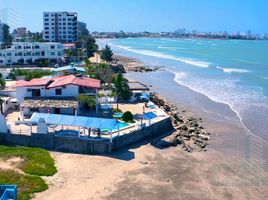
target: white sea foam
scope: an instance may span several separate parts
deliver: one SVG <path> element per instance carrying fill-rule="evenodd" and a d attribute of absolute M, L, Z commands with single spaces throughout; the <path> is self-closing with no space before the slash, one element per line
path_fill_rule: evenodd
<path fill-rule="evenodd" d="M 221 70 L 226 73 L 249 73 L 250 71 L 245 69 L 233 68 L 225 68 L 217 66 L 216 68 Z"/>
<path fill-rule="evenodd" d="M 162 46 L 158 46 L 159 49 L 163 49 L 172 50 L 187 50 L 187 48 L 179 47 L 170 47 Z"/>
<path fill-rule="evenodd" d="M 198 67 L 207 68 L 212 64 L 208 62 L 194 60 L 189 58 L 181 58 L 171 55 L 165 54 L 158 52 L 146 50 L 140 50 L 129 47 L 130 46 L 115 45 L 111 44 L 114 46 L 123 49 L 127 51 L 133 52 L 139 54 L 156 57 L 161 58 L 174 60 L 182 62 L 188 64 L 193 65 Z"/>

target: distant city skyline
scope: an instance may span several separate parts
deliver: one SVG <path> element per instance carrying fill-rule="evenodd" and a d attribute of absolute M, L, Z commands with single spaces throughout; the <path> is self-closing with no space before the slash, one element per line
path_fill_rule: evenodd
<path fill-rule="evenodd" d="M 65 11 L 78 13 L 78 20 L 86 23 L 88 28 L 91 32 L 96 31 L 118 31 L 123 30 L 127 32 L 131 32 L 148 31 L 152 32 L 171 31 L 184 28 L 188 30 L 197 30 L 201 32 L 211 32 L 226 31 L 230 33 L 241 32 L 245 33 L 249 30 L 253 33 L 260 34 L 264 34 L 268 32 L 268 1 L 264 0 L 250 1 L 252 0 L 219 0 L 215 1 L 211 0 L 171 0 L 167 1 L 161 0 L 138 0 L 132 1 L 116 0 L 104 1 L 106 0 L 92 1 L 86 1 L 78 0 L 69 2 L 62 0 L 55 1 L 51 0 L 36 2 L 36 0 L 0 0 L 0 20 L 7 21 L 12 28 L 21 27 L 26 27 L 30 30 L 36 32 L 41 32 L 43 28 L 42 18 L 43 12 L 50 11 Z"/>

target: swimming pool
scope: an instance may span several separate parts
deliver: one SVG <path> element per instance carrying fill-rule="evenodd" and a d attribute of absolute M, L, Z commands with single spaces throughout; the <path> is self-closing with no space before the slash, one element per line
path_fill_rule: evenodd
<path fill-rule="evenodd" d="M 117 131 L 119 127 L 119 130 L 123 129 L 129 126 L 131 124 L 124 122 L 117 122 L 117 123 L 113 129 L 112 131 Z"/>

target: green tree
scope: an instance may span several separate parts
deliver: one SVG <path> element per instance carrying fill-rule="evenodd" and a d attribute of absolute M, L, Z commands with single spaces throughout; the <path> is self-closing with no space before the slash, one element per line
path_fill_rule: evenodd
<path fill-rule="evenodd" d="M 102 49 L 100 53 L 101 59 L 106 60 L 104 61 L 111 62 L 113 59 L 113 52 L 108 44 L 106 44 L 104 49 Z"/>
<path fill-rule="evenodd" d="M 4 79 L 2 78 L 2 74 L 0 72 L 0 88 L 1 88 L 5 87 L 6 83 Z"/>
<path fill-rule="evenodd" d="M 77 48 L 83 50 L 81 51 L 85 52 L 85 56 L 88 57 L 92 57 L 96 51 L 97 51 L 98 47 L 96 43 L 96 41 L 92 36 L 86 35 L 82 35 L 76 42 L 76 44 Z"/>
<path fill-rule="evenodd" d="M 91 96 L 85 95 L 81 94 L 83 95 L 79 95 L 77 98 L 78 101 L 84 105 L 84 107 L 87 107 L 88 106 L 91 111 L 96 105 L 96 103 L 95 98 Z"/>
<path fill-rule="evenodd" d="M 10 27 L 6 24 L 4 24 L 2 30 L 3 36 L 3 40 L 2 47 L 3 49 L 6 48 L 12 44 L 12 36 L 10 34 Z"/>
<path fill-rule="evenodd" d="M 112 90 L 114 95 L 116 96 L 117 102 L 117 110 L 118 108 L 118 101 L 121 100 L 129 100 L 131 96 L 131 92 L 129 88 L 128 82 L 127 78 L 126 80 L 120 72 L 115 78 L 113 83 L 114 85 Z"/>
<path fill-rule="evenodd" d="M 4 102 L 4 100 L 0 98 L 0 114 L 3 114 L 3 105 L 2 105 Z"/>

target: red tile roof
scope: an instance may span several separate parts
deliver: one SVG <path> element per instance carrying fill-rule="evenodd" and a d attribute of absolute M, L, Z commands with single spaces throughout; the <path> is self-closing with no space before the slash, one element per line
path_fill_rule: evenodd
<path fill-rule="evenodd" d="M 52 78 L 45 78 L 33 79 L 30 81 L 18 81 L 16 85 L 16 87 L 25 87 L 42 86 L 46 86 L 46 88 L 53 88 L 60 87 L 68 85 L 76 85 L 86 87 L 99 89 L 100 87 L 100 80 L 84 77 L 77 77 L 73 75 L 68 75 L 70 76 L 64 76 Z"/>
<path fill-rule="evenodd" d="M 35 86 L 45 86 L 50 82 L 51 78 L 36 78 L 34 79 L 30 80 L 32 81 L 27 81 L 21 80 L 17 81 L 16 86 L 16 87 L 20 87 Z"/>
<path fill-rule="evenodd" d="M 48 87 L 48 88 L 52 88 L 59 87 L 67 85 L 75 85 L 87 87 L 99 89 L 100 87 L 100 80 L 84 77 L 77 77 L 73 75 L 69 75 L 69 76 L 56 77 L 51 80 L 53 81 Z"/>

